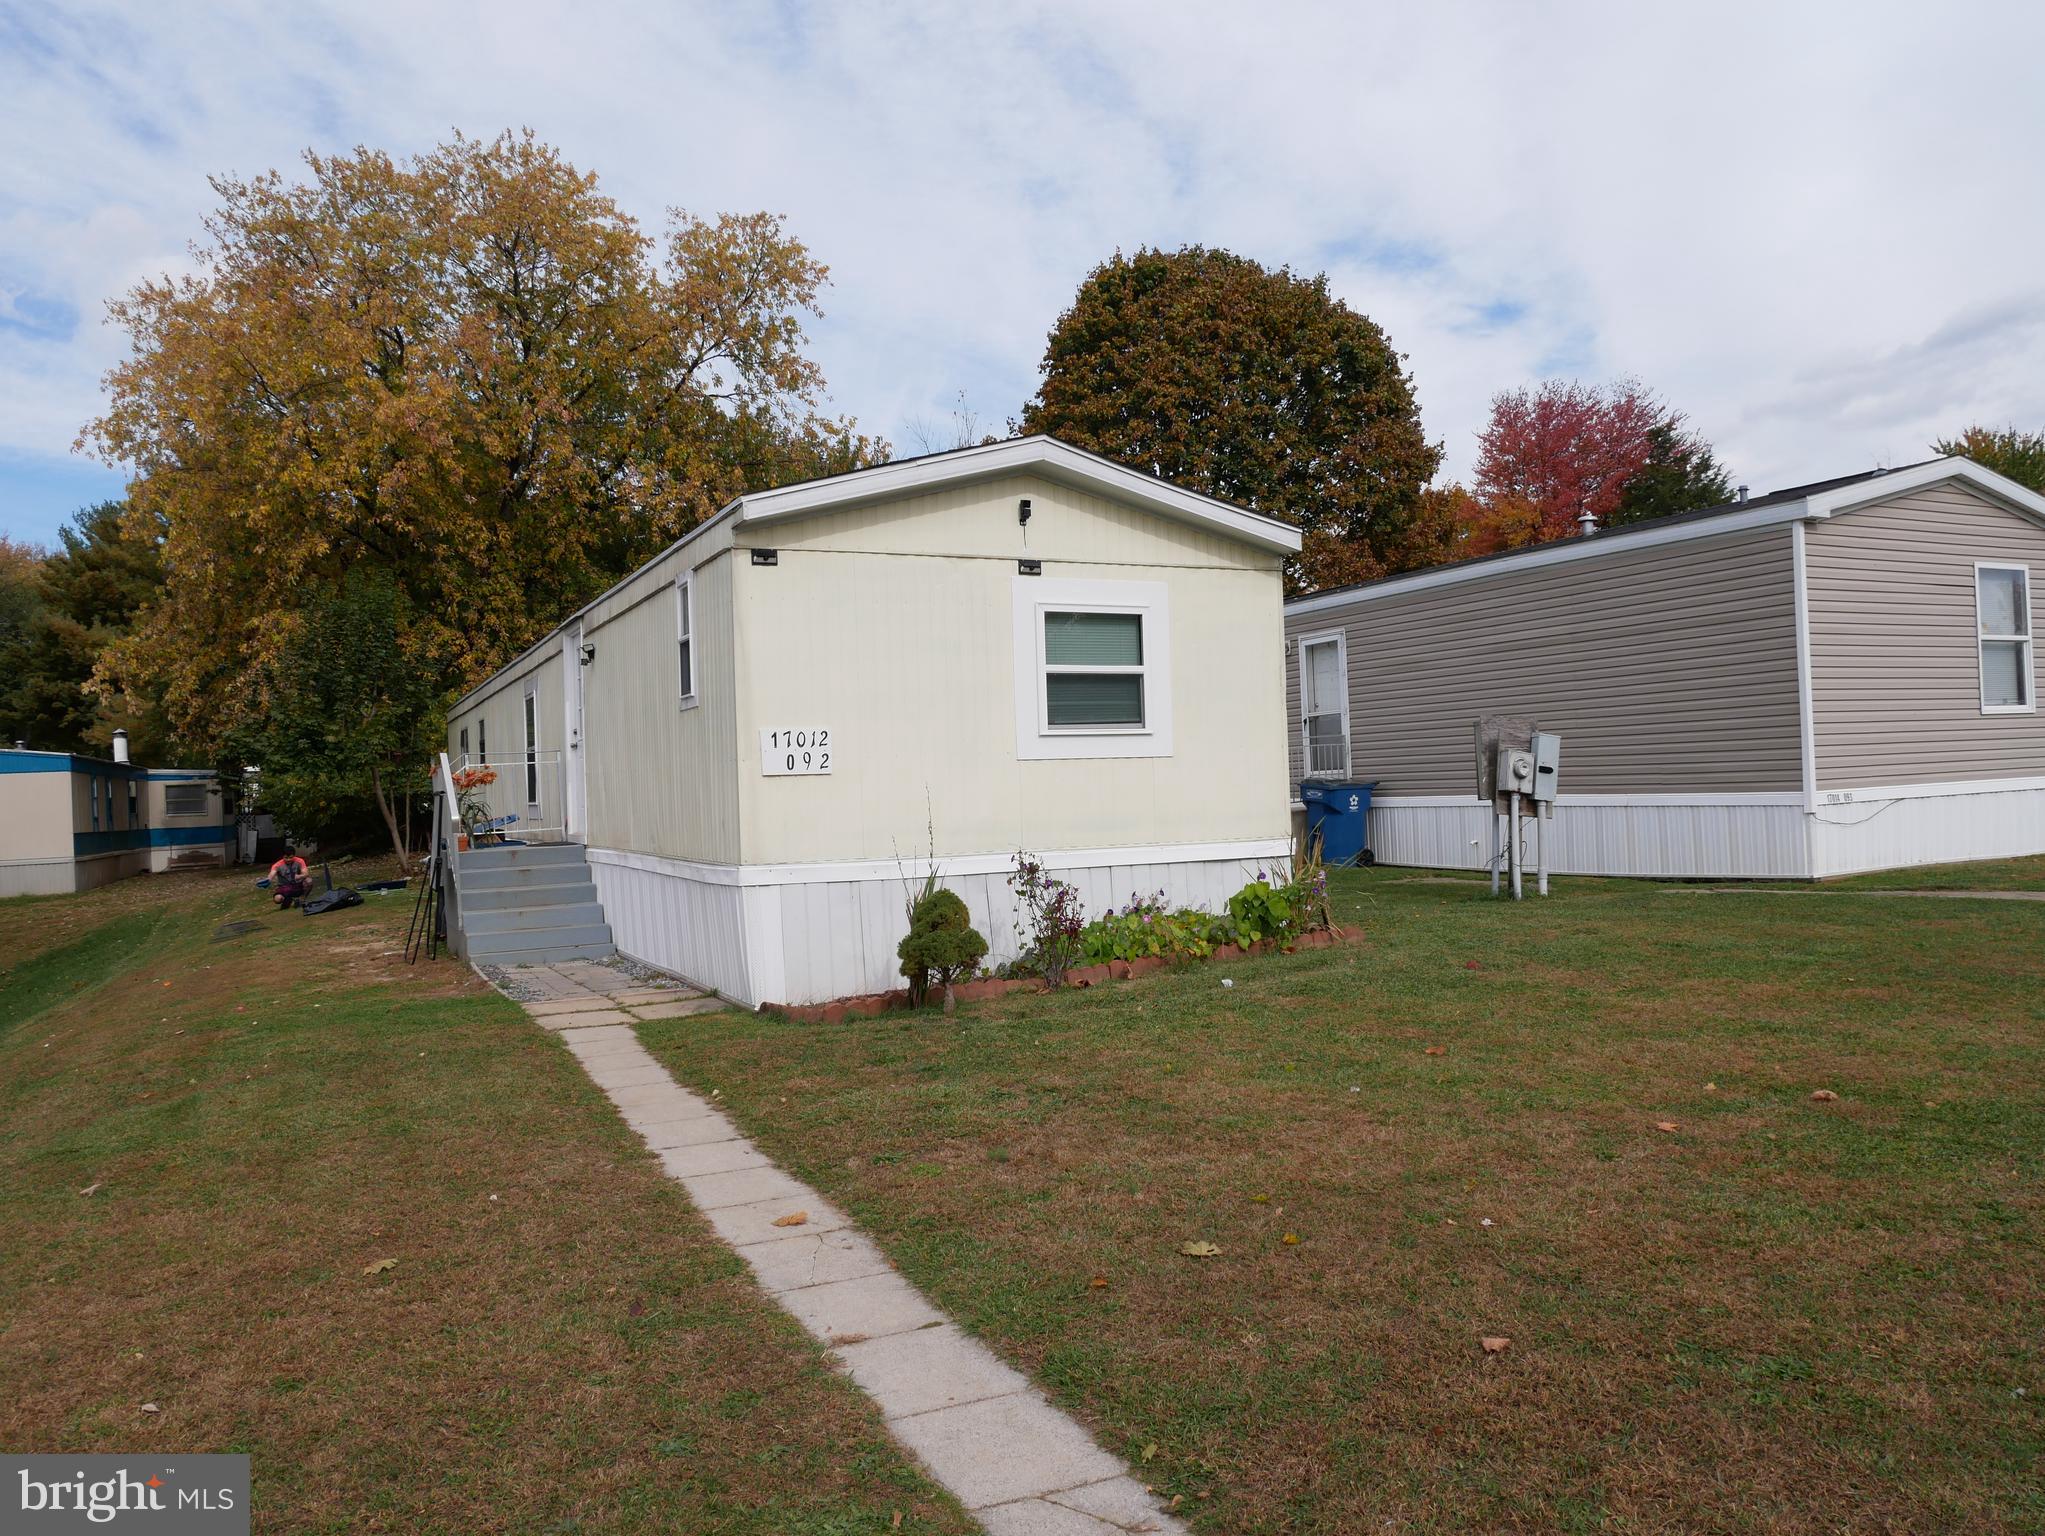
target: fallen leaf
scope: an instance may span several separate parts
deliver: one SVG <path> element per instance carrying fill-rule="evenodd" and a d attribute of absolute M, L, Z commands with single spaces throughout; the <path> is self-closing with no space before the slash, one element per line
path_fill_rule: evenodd
<path fill-rule="evenodd" d="M 147 1414 L 159 1414 L 161 1411 L 159 1405 L 154 1402 L 146 1402 L 140 1405 L 140 1411 Z"/>
<path fill-rule="evenodd" d="M 1269 1203 L 1270 1197 L 1268 1194 L 1258 1194 L 1251 1197 L 1252 1203 L 1264 1204 Z"/>
<path fill-rule="evenodd" d="M 1679 1130 L 1677 1123 L 1670 1121 L 1658 1121 L 1655 1128 L 1660 1132 L 1673 1134 Z"/>
<path fill-rule="evenodd" d="M 628 1308 L 628 1316 L 635 1318 L 642 1316 L 646 1310 L 642 1302 L 634 1300 Z"/>
<path fill-rule="evenodd" d="M 103 1187 L 103 1181 L 96 1181 L 77 1192 L 80 1197 L 89 1197 Z"/>
<path fill-rule="evenodd" d="M 1810 1094 L 1810 1100 L 1818 1102 L 1832 1102 L 1837 1100 L 1839 1096 L 1835 1091 L 1828 1089 L 1817 1089 Z"/>
<path fill-rule="evenodd" d="M 1196 1257 L 1213 1257 L 1222 1255 L 1222 1248 L 1212 1241 L 1200 1240 L 1191 1240 L 1181 1244 L 1178 1250 L 1182 1255 Z"/>
<path fill-rule="evenodd" d="M 1287 1245 L 1296 1245 L 1301 1241 L 1296 1233 L 1288 1232 L 1282 1236 L 1282 1242 Z"/>
<path fill-rule="evenodd" d="M 1158 1446 L 1154 1442 L 1145 1444 L 1140 1454 L 1141 1461 L 1147 1463 L 1155 1457 L 1158 1451 Z"/>
<path fill-rule="evenodd" d="M 897 1531 L 901 1528 L 904 1516 L 902 1511 L 898 1510 L 893 1513 L 893 1515 L 890 1525 L 890 1531 Z"/>
<path fill-rule="evenodd" d="M 1096 1273 L 1091 1278 L 1089 1284 L 1091 1289 L 1103 1289 L 1108 1288 L 1110 1283 L 1104 1275 Z"/>
<path fill-rule="evenodd" d="M 364 1268 L 362 1272 L 365 1276 L 372 1276 L 392 1270 L 397 1266 L 398 1261 L 394 1258 L 387 1257 L 373 1262 Z"/>
<path fill-rule="evenodd" d="M 1440 1056 L 1445 1054 L 1445 1048 L 1439 1045 L 1426 1047 L 1424 1054 L 1431 1056 Z"/>
<path fill-rule="evenodd" d="M 790 1213 L 774 1220 L 771 1224 L 776 1227 L 796 1227 L 806 1224 L 808 1220 L 808 1213 L 804 1210 Z"/>
<path fill-rule="evenodd" d="M 1511 1339 L 1505 1336 L 1484 1336 L 1479 1340 L 1484 1353 L 1488 1355 L 1494 1355 L 1503 1353 L 1510 1347 Z"/>
<path fill-rule="evenodd" d="M 1717 1084 L 1714 1082 L 1707 1082 L 1704 1086 L 1705 1091 L 1717 1091 Z"/>
<path fill-rule="evenodd" d="M 1468 960 L 1464 962 L 1464 969 L 1469 970 L 1480 970 L 1483 968 L 1480 962 L 1473 960 Z"/>

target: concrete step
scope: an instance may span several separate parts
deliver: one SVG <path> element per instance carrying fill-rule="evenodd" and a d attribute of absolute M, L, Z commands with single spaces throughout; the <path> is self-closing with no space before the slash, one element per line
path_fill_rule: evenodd
<path fill-rule="evenodd" d="M 588 877 L 587 864 L 558 861 L 550 863 L 472 868 L 465 866 L 458 871 L 458 882 L 463 893 L 474 890 L 519 888 L 562 883 Z"/>
<path fill-rule="evenodd" d="M 465 931 L 468 953 L 479 959 L 488 959 L 500 952 L 535 947 L 571 947 L 597 944 L 608 950 L 612 942 L 611 930 L 607 924 L 598 922 L 490 932 Z"/>
<path fill-rule="evenodd" d="M 461 910 L 465 921 L 472 915 L 491 910 L 538 906 L 566 906 L 592 904 L 599 901 L 594 883 L 586 878 L 578 880 L 570 878 L 558 884 L 537 884 L 525 883 L 479 889 L 464 885 L 460 894 Z"/>
<path fill-rule="evenodd" d="M 593 899 L 572 903 L 511 906 L 466 911 L 463 917 L 465 930 L 472 935 L 522 930 L 601 925 L 605 922 L 601 906 Z"/>
<path fill-rule="evenodd" d="M 582 845 L 577 843 L 554 844 L 492 845 L 471 848 L 456 855 L 465 874 L 473 870 L 530 867 L 555 864 L 586 864 L 586 853 Z"/>
<path fill-rule="evenodd" d="M 615 953 L 613 945 L 607 941 L 601 943 L 544 945 L 528 949 L 505 950 L 482 953 L 471 950 L 473 958 L 480 964 L 509 966 L 554 964 L 566 960 L 582 959 L 597 960 L 607 958 Z"/>

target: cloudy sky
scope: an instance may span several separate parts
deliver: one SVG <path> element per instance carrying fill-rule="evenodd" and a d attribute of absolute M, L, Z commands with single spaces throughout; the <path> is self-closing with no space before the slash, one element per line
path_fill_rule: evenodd
<path fill-rule="evenodd" d="M 305 148 L 421 150 L 449 134 L 531 125 L 651 225 L 667 208 L 777 211 L 833 270 L 826 315 L 811 331 L 836 407 L 914 452 L 917 424 L 944 420 L 959 393 L 995 429 L 1032 393 L 1046 331 L 1091 266 L 1118 248 L 1203 242 L 1329 277 L 1341 298 L 1381 322 L 1411 362 L 1428 429 L 1463 474 L 1492 392 L 1546 376 L 1641 377 L 1686 411 L 1755 490 L 1922 456 L 1931 437 L 1974 421 L 2045 428 L 2045 5 L 1254 4 L 1006 0 L 1006 4 L 519 3 L 0 4 L 0 531 L 45 542 L 75 506 L 118 491 L 122 476 L 70 452 L 118 348 L 103 302 L 143 278 L 181 267 L 210 198 L 206 175 L 291 166 Z"/>

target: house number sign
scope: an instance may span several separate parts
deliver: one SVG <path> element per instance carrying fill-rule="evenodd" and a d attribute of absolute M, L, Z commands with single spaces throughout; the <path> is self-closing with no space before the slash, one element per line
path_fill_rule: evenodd
<path fill-rule="evenodd" d="M 777 776 L 831 773 L 834 752 L 833 731 L 828 727 L 811 726 L 790 728 L 762 729 L 760 733 L 763 776 Z"/>

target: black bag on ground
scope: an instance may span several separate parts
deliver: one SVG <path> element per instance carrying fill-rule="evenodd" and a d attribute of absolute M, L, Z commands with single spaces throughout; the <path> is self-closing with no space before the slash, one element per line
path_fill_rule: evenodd
<path fill-rule="evenodd" d="M 363 898 L 357 891 L 346 887 L 336 887 L 317 895 L 306 898 L 300 905 L 300 910 L 308 916 L 362 904 Z"/>

